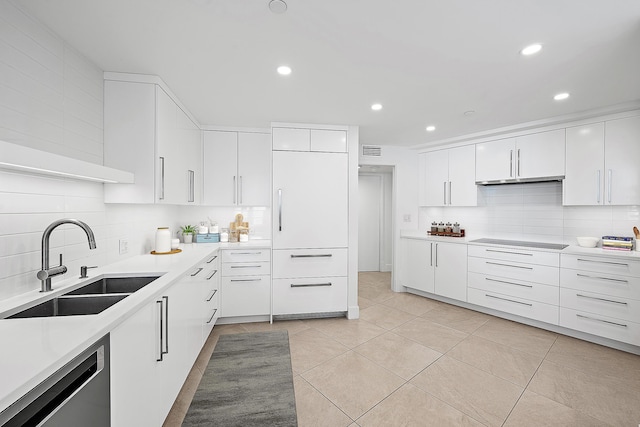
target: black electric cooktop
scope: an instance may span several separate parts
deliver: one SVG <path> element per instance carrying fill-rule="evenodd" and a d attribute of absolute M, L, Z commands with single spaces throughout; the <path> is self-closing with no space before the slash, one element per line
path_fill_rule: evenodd
<path fill-rule="evenodd" d="M 563 244 L 545 243 L 537 242 L 519 241 L 484 238 L 480 238 L 482 239 L 471 240 L 470 243 L 477 243 L 494 244 L 512 246 L 522 247 L 526 247 L 542 249 L 562 250 L 570 245 Z"/>

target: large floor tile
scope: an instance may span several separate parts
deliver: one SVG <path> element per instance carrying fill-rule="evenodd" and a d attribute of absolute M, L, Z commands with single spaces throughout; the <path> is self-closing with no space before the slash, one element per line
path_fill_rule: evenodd
<path fill-rule="evenodd" d="M 640 356 L 565 336 L 559 336 L 546 357 L 546 360 L 559 364 L 568 366 L 586 373 L 594 374 L 602 376 L 610 376 L 626 382 L 630 382 L 633 384 L 640 384 Z"/>
<path fill-rule="evenodd" d="M 381 287 L 369 285 L 359 285 L 358 295 L 371 301 L 375 303 L 380 303 L 389 299 L 393 297 L 396 294 L 388 287 Z"/>
<path fill-rule="evenodd" d="M 534 376 L 529 386 L 528 390 L 547 397 L 555 401 L 610 424 L 618 426 L 634 426 L 640 423 L 640 384 L 633 388 L 610 376 L 602 376 L 597 373 L 590 374 L 545 360 Z"/>
<path fill-rule="evenodd" d="M 406 322 L 415 318 L 415 316 L 403 311 L 398 310 L 387 306 L 378 304 L 361 310 L 360 313 L 360 319 L 389 330 L 394 328 Z"/>
<path fill-rule="evenodd" d="M 304 330 L 309 329 L 309 326 L 300 320 L 288 320 L 284 321 L 275 321 L 272 323 L 267 322 L 249 323 L 243 325 L 248 331 L 253 332 L 268 331 L 283 330 L 287 330 L 290 336 Z"/>
<path fill-rule="evenodd" d="M 442 304 L 437 307 L 422 314 L 422 317 L 433 322 L 439 323 L 466 333 L 472 333 L 487 322 L 492 317 L 485 314 L 448 304 Z"/>
<path fill-rule="evenodd" d="M 472 334 L 538 356 L 544 357 L 547 353 L 557 338 L 557 334 L 537 328 L 503 319 L 492 317 Z"/>
<path fill-rule="evenodd" d="M 392 331 L 399 335 L 403 336 L 435 350 L 441 353 L 445 353 L 456 345 L 468 336 L 467 334 L 427 320 L 422 318 L 416 318 L 397 327 Z"/>
<path fill-rule="evenodd" d="M 522 393 L 523 388 L 462 362 L 456 360 L 445 355 L 411 380 L 411 383 L 457 409 L 486 425 L 493 426 L 501 426 L 516 403 Z"/>
<path fill-rule="evenodd" d="M 406 381 L 357 353 L 351 351 L 326 362 L 321 365 L 302 374 L 302 377 L 350 417 L 356 419 L 365 413 L 398 388 Z"/>
<path fill-rule="evenodd" d="M 447 353 L 447 355 L 461 361 L 506 380 L 523 387 L 526 386 L 543 360 L 542 356 L 537 356 L 500 344 L 473 335 L 468 337 Z"/>
<path fill-rule="evenodd" d="M 356 421 L 362 427 L 396 426 L 417 427 L 435 427 L 482 426 L 482 424 L 438 399 L 410 384 L 406 384 Z"/>
<path fill-rule="evenodd" d="M 351 348 L 366 342 L 386 332 L 386 330 L 380 327 L 361 319 L 350 320 L 345 318 L 333 318 L 307 322 L 307 324 L 325 334 L 344 345 Z"/>
<path fill-rule="evenodd" d="M 353 420 L 340 410 L 338 408 L 300 376 L 294 377 L 294 386 L 298 427 L 345 427 L 352 424 Z"/>
<path fill-rule="evenodd" d="M 559 426 L 566 427 L 603 427 L 606 425 L 601 421 L 540 395 L 527 391 L 526 390 L 505 423 L 503 427 L 555 427 Z"/>
<path fill-rule="evenodd" d="M 361 296 L 359 296 L 358 300 L 358 304 L 361 311 L 369 307 L 376 306 L 374 305 L 378 304 L 373 301 L 368 299 Z"/>
<path fill-rule="evenodd" d="M 294 374 L 298 374 L 306 371 L 328 360 L 346 352 L 349 349 L 316 329 L 310 328 L 289 337 L 292 367 Z"/>
<path fill-rule="evenodd" d="M 394 333 L 388 332 L 367 342 L 355 348 L 354 351 L 364 356 L 374 362 L 406 380 L 410 379 L 439 358 L 443 354 Z"/>
<path fill-rule="evenodd" d="M 437 307 L 444 303 L 408 293 L 394 293 L 392 297 L 382 302 L 381 304 L 403 311 L 416 316 L 422 315 L 428 311 Z"/>

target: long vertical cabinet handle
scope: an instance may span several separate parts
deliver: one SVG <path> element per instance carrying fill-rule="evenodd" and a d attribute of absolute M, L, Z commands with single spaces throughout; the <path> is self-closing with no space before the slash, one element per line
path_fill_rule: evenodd
<path fill-rule="evenodd" d="M 600 204 L 601 200 L 601 171 L 597 169 L 596 191 L 597 190 L 596 195 L 597 193 L 597 203 Z"/>
<path fill-rule="evenodd" d="M 239 176 L 239 188 L 238 192 L 239 204 L 242 204 L 243 202 L 242 197 L 243 193 L 242 182 L 242 176 Z"/>
<path fill-rule="evenodd" d="M 438 265 L 438 243 L 436 243 L 435 246 L 435 266 L 437 269 Z"/>
<path fill-rule="evenodd" d="M 510 150 L 510 177 L 513 177 L 513 150 Z"/>
<path fill-rule="evenodd" d="M 236 176 L 233 176 L 233 204 L 236 204 L 237 196 L 237 187 Z"/>
<path fill-rule="evenodd" d="M 430 266 L 433 266 L 433 243 L 430 243 Z"/>
<path fill-rule="evenodd" d="M 163 302 L 160 300 L 155 302 L 160 305 L 159 312 L 160 315 L 159 320 L 159 350 L 160 350 L 157 358 L 156 361 L 163 361 L 164 349 L 164 345 L 163 334 L 164 330 L 163 313 Z"/>
<path fill-rule="evenodd" d="M 520 154 L 520 149 L 517 149 L 517 175 L 518 177 L 521 176 L 521 171 Z"/>
<path fill-rule="evenodd" d="M 279 226 L 278 227 L 279 231 L 282 231 L 282 189 L 278 189 L 278 222 Z"/>
<path fill-rule="evenodd" d="M 189 193 L 188 202 L 194 202 L 195 197 L 195 193 L 194 189 L 195 185 L 195 172 L 192 170 L 188 170 L 189 180 Z"/>
<path fill-rule="evenodd" d="M 159 157 L 160 161 L 160 191 L 159 200 L 164 200 L 165 196 L 165 158 L 163 157 Z"/>
<path fill-rule="evenodd" d="M 449 182 L 449 200 L 448 202 L 450 206 L 452 203 L 452 184 L 450 180 Z"/>
<path fill-rule="evenodd" d="M 169 325 L 169 317 L 168 296 L 162 296 L 162 299 L 166 302 L 164 303 L 165 309 L 165 338 L 164 342 L 165 346 L 164 354 L 168 354 L 169 352 L 169 341 L 168 337 Z"/>
<path fill-rule="evenodd" d="M 443 205 L 445 205 L 447 204 L 447 200 L 446 193 L 447 195 L 446 186 L 446 181 L 444 181 L 443 184 Z"/>
<path fill-rule="evenodd" d="M 611 192 L 612 190 L 612 169 L 609 169 L 608 172 L 608 200 L 609 204 L 611 204 L 612 198 Z"/>

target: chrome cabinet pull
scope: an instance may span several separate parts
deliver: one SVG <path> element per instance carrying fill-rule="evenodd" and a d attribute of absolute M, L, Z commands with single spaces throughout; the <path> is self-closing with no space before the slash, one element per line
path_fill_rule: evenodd
<path fill-rule="evenodd" d="M 606 302 L 618 304 L 627 306 L 629 304 L 626 302 L 618 301 L 602 298 L 589 296 L 580 294 L 576 294 L 577 297 L 586 298 L 584 299 L 589 299 Z"/>
<path fill-rule="evenodd" d="M 487 261 L 486 264 L 508 267 L 515 268 L 531 270 L 533 270 L 533 267 L 529 267 L 519 266 L 504 264 L 500 263 L 490 262 Z"/>
<path fill-rule="evenodd" d="M 243 191 L 242 186 L 242 176 L 239 176 L 238 196 L 239 200 L 239 204 L 242 204 L 242 195 Z"/>
<path fill-rule="evenodd" d="M 217 292 L 217 289 L 214 289 L 210 295 L 206 300 L 208 302 L 210 302 Z"/>
<path fill-rule="evenodd" d="M 498 250 L 489 249 L 485 249 L 486 252 L 492 252 L 499 253 L 510 254 L 526 256 L 533 256 L 533 254 L 531 253 L 525 253 L 508 251 Z"/>
<path fill-rule="evenodd" d="M 188 198 L 188 202 L 194 202 L 195 198 L 195 174 L 193 170 L 188 170 L 189 180 L 189 185 L 188 194 L 189 194 Z"/>
<path fill-rule="evenodd" d="M 601 261 L 585 259 L 578 258 L 577 261 L 586 262 L 597 263 L 606 264 L 623 266 L 628 267 L 629 265 L 630 264 L 624 263 L 615 262 L 605 261 Z"/>
<path fill-rule="evenodd" d="M 530 288 L 534 288 L 533 287 L 532 285 L 521 284 L 513 282 L 499 280 L 486 277 L 485 276 L 485 280 L 495 282 L 513 285 Z"/>
<path fill-rule="evenodd" d="M 433 243 L 430 243 L 430 266 L 433 266 Z"/>
<path fill-rule="evenodd" d="M 233 265 L 229 267 L 233 269 L 242 268 L 259 268 L 262 266 L 258 265 Z"/>
<path fill-rule="evenodd" d="M 620 283 L 628 283 L 628 280 L 609 278 L 605 277 L 593 276 L 577 273 L 576 272 L 576 276 L 586 278 L 602 280 L 610 281 Z"/>
<path fill-rule="evenodd" d="M 217 260 L 217 256 L 218 255 L 214 256 L 210 259 L 207 261 L 206 262 L 206 263 L 210 263 L 214 261 L 216 258 Z"/>
<path fill-rule="evenodd" d="M 521 176 L 521 171 L 520 154 L 520 149 L 517 149 L 517 176 Z"/>
<path fill-rule="evenodd" d="M 232 279 L 229 281 L 234 282 L 255 282 L 262 281 L 262 279 L 258 279 L 260 278 L 256 279 Z"/>
<path fill-rule="evenodd" d="M 612 169 L 609 169 L 608 172 L 608 202 L 611 203 L 612 199 L 612 194 L 611 196 L 612 188 Z"/>
<path fill-rule="evenodd" d="M 282 231 L 282 189 L 278 189 L 278 227 L 279 231 Z"/>
<path fill-rule="evenodd" d="M 447 204 L 446 199 L 446 181 L 444 181 L 443 184 L 443 205 L 445 205 Z"/>
<path fill-rule="evenodd" d="M 438 267 L 438 243 L 436 243 L 435 246 L 435 267 Z"/>
<path fill-rule="evenodd" d="M 169 300 L 168 296 L 164 296 L 162 297 L 165 301 L 165 345 L 166 351 L 165 349 L 165 354 L 169 353 L 169 322 L 169 315 L 168 300 Z"/>
<path fill-rule="evenodd" d="M 160 200 L 164 200 L 165 196 L 165 158 L 163 157 L 159 157 L 160 161 L 160 193 L 159 198 Z"/>
<path fill-rule="evenodd" d="M 303 254 L 297 255 L 291 254 L 290 257 L 293 258 L 308 258 L 327 257 L 332 257 L 332 254 Z"/>
<path fill-rule="evenodd" d="M 450 180 L 449 182 L 449 205 L 453 204 L 452 203 L 452 184 Z"/>
<path fill-rule="evenodd" d="M 513 150 L 510 150 L 510 177 L 513 177 Z"/>
<path fill-rule="evenodd" d="M 596 183 L 597 189 L 597 203 L 600 204 L 601 200 L 601 189 L 600 185 L 601 179 L 601 172 L 599 169 L 597 172 L 597 179 Z"/>
<path fill-rule="evenodd" d="M 328 283 L 321 283 L 301 284 L 290 284 L 291 289 L 292 288 L 305 287 L 323 287 L 332 286 L 332 283 L 330 282 L 326 282 Z"/>
<path fill-rule="evenodd" d="M 217 272 L 219 270 L 214 270 L 210 276 L 208 276 L 206 280 L 210 280 Z"/>
<path fill-rule="evenodd" d="M 206 322 L 207 324 L 211 323 L 211 322 L 215 316 L 215 315 L 217 311 L 217 309 L 214 309 L 212 314 L 208 321 Z"/>
<path fill-rule="evenodd" d="M 237 189 L 236 176 L 233 176 L 233 204 L 236 204 L 237 196 Z"/>
<path fill-rule="evenodd" d="M 529 303 L 526 303 L 510 299 L 504 298 L 499 297 L 488 294 L 485 294 L 486 297 L 497 299 L 519 304 L 529 306 L 531 307 L 533 305 Z"/>
<path fill-rule="evenodd" d="M 604 323 L 622 327 L 626 328 L 629 326 L 628 325 L 620 323 L 610 321 L 587 316 L 580 314 L 576 314 L 577 317 L 580 318 L 591 320 Z"/>
<path fill-rule="evenodd" d="M 200 267 L 195 272 L 190 275 L 192 277 L 194 277 L 200 273 L 203 269 L 204 268 Z"/>
<path fill-rule="evenodd" d="M 164 350 L 164 345 L 163 334 L 164 330 L 163 325 L 163 304 L 162 300 L 157 300 L 156 303 L 160 305 L 160 309 L 159 310 L 160 314 L 159 323 L 159 330 L 160 334 L 159 335 L 160 339 L 159 342 L 160 348 L 159 357 L 157 357 L 156 361 L 163 361 Z"/>

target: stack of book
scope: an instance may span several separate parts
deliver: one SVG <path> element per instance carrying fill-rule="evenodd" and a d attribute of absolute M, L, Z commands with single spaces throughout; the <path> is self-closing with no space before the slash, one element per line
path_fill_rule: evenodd
<path fill-rule="evenodd" d="M 633 237 L 606 236 L 602 236 L 602 249 L 613 250 L 631 251 L 633 247 Z"/>

